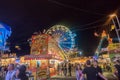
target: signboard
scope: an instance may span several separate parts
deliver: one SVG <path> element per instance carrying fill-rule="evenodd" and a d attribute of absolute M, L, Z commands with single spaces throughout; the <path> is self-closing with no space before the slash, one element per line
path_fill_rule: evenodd
<path fill-rule="evenodd" d="M 31 50 L 31 54 L 36 54 L 34 55 L 41 54 L 47 54 L 48 52 L 48 37 L 50 37 L 46 34 L 41 34 L 43 35 L 33 35 L 32 37 Z"/>
<path fill-rule="evenodd" d="M 37 60 L 44 59 L 48 59 L 52 58 L 52 55 L 50 54 L 46 54 L 48 55 L 27 55 L 25 56 L 25 60 Z"/>

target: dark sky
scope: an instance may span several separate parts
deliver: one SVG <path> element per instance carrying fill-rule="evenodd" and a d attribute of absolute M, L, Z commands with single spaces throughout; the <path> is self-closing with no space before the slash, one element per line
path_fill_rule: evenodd
<path fill-rule="evenodd" d="M 9 41 L 11 45 L 11 51 L 15 52 L 16 51 L 19 53 L 17 54 L 22 54 L 29 53 L 29 46 L 27 42 L 27 39 L 30 38 L 33 33 L 37 31 L 43 31 L 43 29 L 47 29 L 54 25 L 58 24 L 62 24 L 69 27 L 72 31 L 76 33 L 77 35 L 76 39 L 77 45 L 86 55 L 93 55 L 94 52 L 97 47 L 99 40 L 99 38 L 97 38 L 92 34 L 96 31 L 98 31 L 99 32 L 107 26 L 102 26 L 107 20 L 107 16 L 120 8 L 120 0 L 4 0 L 0 2 L 0 21 L 7 24 L 7 25 L 11 26 L 12 30 L 12 34 L 8 41 Z M 22 50 L 20 51 L 15 50 L 14 47 L 16 45 L 20 45 Z M 92 28 L 95 26 L 97 28 Z"/>

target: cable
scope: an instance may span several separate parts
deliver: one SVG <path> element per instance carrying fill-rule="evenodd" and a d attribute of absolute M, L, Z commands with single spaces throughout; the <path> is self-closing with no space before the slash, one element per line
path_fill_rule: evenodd
<path fill-rule="evenodd" d="M 93 22 L 88 23 L 83 25 L 78 25 L 81 27 L 83 27 L 93 25 L 102 21 L 103 21 L 104 18 L 97 20 Z"/>
<path fill-rule="evenodd" d="M 54 0 L 48 0 L 48 1 L 56 4 L 64 7 L 70 8 L 81 11 L 87 13 L 98 15 L 105 15 L 107 14 L 97 13 L 99 12 L 94 12 L 83 9 L 82 9 L 72 6 L 65 4 L 59 2 Z"/>
<path fill-rule="evenodd" d="M 101 25 L 96 25 L 98 26 L 89 27 L 77 29 L 73 29 L 75 30 L 72 29 L 70 29 L 74 31 L 73 32 L 86 30 L 96 28 L 101 27 Z M 14 43 L 11 44 L 13 45 L 17 45 L 21 46 L 22 45 L 30 43 L 28 42 L 24 41 L 26 42 Z"/>
<path fill-rule="evenodd" d="M 82 28 L 74 30 L 72 31 L 81 31 L 85 30 L 90 29 L 101 27 L 101 25 L 96 25 L 98 26 L 95 26 L 87 28 Z"/>

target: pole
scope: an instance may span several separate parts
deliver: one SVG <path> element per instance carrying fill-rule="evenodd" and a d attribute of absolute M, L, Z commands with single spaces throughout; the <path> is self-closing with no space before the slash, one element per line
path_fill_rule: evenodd
<path fill-rule="evenodd" d="M 119 28 L 120 28 L 120 23 L 118 18 L 116 14 L 115 18 L 116 17 Z"/>
<path fill-rule="evenodd" d="M 120 38 L 116 25 L 114 19 L 112 19 L 112 21 L 115 27 L 116 33 L 118 38 L 119 44 L 120 42 Z M 118 19 L 117 21 L 119 22 Z M 119 23 L 118 22 L 118 24 L 119 24 Z M 120 26 L 119 25 L 119 27 L 120 27 Z"/>

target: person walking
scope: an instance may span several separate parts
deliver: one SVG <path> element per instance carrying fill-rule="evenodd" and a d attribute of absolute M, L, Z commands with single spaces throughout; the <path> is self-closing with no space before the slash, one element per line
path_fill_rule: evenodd
<path fill-rule="evenodd" d="M 93 61 L 93 67 L 98 71 L 96 72 L 100 72 L 102 74 L 103 73 L 101 68 L 102 67 L 98 66 L 98 61 L 96 60 Z M 102 78 L 98 75 L 97 76 L 97 80 L 105 80 Z"/>
<path fill-rule="evenodd" d="M 67 64 L 65 62 L 63 65 L 63 70 L 64 76 L 67 76 Z"/>
<path fill-rule="evenodd" d="M 86 67 L 83 69 L 81 78 L 79 79 L 82 80 L 83 79 L 86 74 L 86 76 L 87 80 L 97 80 L 97 75 L 98 75 L 104 79 L 104 80 L 108 80 L 99 72 L 92 66 L 91 67 L 91 63 L 90 60 L 87 60 L 86 63 Z"/>
<path fill-rule="evenodd" d="M 58 64 L 57 67 L 57 74 L 60 75 L 60 64 Z"/>
<path fill-rule="evenodd" d="M 17 67 L 16 75 L 14 76 L 16 76 L 15 80 L 28 80 L 28 77 L 26 75 L 26 66 L 25 65 L 21 65 L 18 69 Z"/>
<path fill-rule="evenodd" d="M 82 70 L 80 65 L 78 64 L 77 63 L 76 70 L 76 79 L 79 80 L 80 80 L 80 78 L 82 74 Z M 83 79 L 82 78 L 82 80 L 83 80 Z"/>
<path fill-rule="evenodd" d="M 14 80 L 15 76 L 14 64 L 9 64 L 8 69 L 8 71 L 5 77 L 5 80 Z"/>
<path fill-rule="evenodd" d="M 72 66 L 70 62 L 68 65 L 69 76 L 73 76 L 71 74 L 71 70 Z"/>
<path fill-rule="evenodd" d="M 60 64 L 60 74 L 62 77 L 63 71 L 63 64 Z"/>

